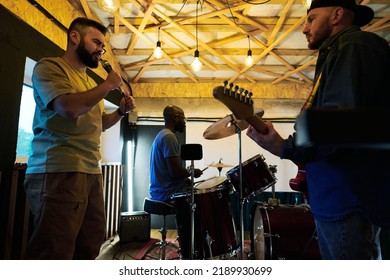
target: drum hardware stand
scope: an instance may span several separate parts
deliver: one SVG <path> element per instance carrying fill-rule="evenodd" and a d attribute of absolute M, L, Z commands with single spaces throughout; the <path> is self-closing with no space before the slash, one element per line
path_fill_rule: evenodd
<path fill-rule="evenodd" d="M 181 160 L 191 160 L 190 170 L 189 170 L 191 177 L 191 200 L 189 206 L 191 212 L 190 233 L 191 233 L 190 238 L 190 247 L 189 245 L 190 253 L 190 259 L 193 260 L 195 252 L 194 251 L 194 239 L 195 213 L 196 205 L 194 201 L 194 160 L 199 160 L 203 158 L 202 146 L 199 144 L 182 144 L 181 147 Z"/>
<path fill-rule="evenodd" d="M 269 198 L 268 200 L 268 204 L 273 207 L 277 207 L 279 204 L 279 198 L 278 200 L 275 196 L 275 184 L 273 184 L 272 187 L 272 198 Z"/>
<path fill-rule="evenodd" d="M 219 167 L 217 168 L 219 172 L 219 176 L 221 176 L 222 167 Z M 219 163 L 222 163 L 222 158 L 220 158 L 219 161 Z"/>
<path fill-rule="evenodd" d="M 207 230 L 206 232 L 206 238 L 205 238 L 207 246 L 208 246 L 210 258 L 212 261 L 213 257 L 211 246 L 214 240 L 211 237 L 208 232 Z"/>
<path fill-rule="evenodd" d="M 238 136 L 239 150 L 238 149 L 239 157 L 239 184 L 240 192 L 239 196 L 240 204 L 240 229 L 241 237 L 239 243 L 240 241 L 240 258 L 244 260 L 244 209 L 244 205 L 245 201 L 243 198 L 242 187 L 243 189 L 242 179 L 243 181 L 242 174 L 242 153 L 241 134 L 241 130 L 240 128 L 234 120 L 233 115 L 231 115 L 231 121 L 230 121 L 235 127 L 235 132 Z"/>
<path fill-rule="evenodd" d="M 279 204 L 279 200 L 276 198 L 275 193 L 275 184 L 272 184 L 272 198 L 269 198 L 268 200 L 268 204 L 272 206 L 273 207 L 277 207 Z M 272 173 L 275 174 L 276 172 L 276 165 L 271 165 L 269 168 Z"/>

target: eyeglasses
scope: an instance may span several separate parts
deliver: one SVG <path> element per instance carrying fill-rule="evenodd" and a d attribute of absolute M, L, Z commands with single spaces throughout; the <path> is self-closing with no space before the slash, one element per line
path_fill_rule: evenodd
<path fill-rule="evenodd" d="M 175 117 L 179 116 L 182 117 L 185 122 L 187 122 L 187 119 L 184 115 L 180 114 L 176 114 Z"/>
<path fill-rule="evenodd" d="M 101 53 L 102 55 L 106 53 L 106 48 L 105 50 L 104 45 L 103 43 L 96 39 L 94 40 L 93 41 L 97 47 L 101 47 L 102 51 L 101 49 Z"/>

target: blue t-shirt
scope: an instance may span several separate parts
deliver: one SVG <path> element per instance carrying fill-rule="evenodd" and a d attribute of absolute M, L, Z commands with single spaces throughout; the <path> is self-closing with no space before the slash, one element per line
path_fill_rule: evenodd
<path fill-rule="evenodd" d="M 162 201 L 169 201 L 174 193 L 181 192 L 185 184 L 184 179 L 173 179 L 169 174 L 167 160 L 165 159 L 172 157 L 180 157 L 179 143 L 177 137 L 171 130 L 165 128 L 159 132 L 152 144 L 150 162 L 150 186 L 149 190 L 151 199 Z"/>

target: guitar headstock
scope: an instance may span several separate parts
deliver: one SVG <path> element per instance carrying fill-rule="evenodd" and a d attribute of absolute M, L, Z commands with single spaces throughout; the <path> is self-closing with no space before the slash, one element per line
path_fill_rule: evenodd
<path fill-rule="evenodd" d="M 220 101 L 230 109 L 236 118 L 240 120 L 245 119 L 254 115 L 254 110 L 253 106 L 252 93 L 242 88 L 240 88 L 236 85 L 235 87 L 232 83 L 228 85 L 228 81 L 224 81 L 224 86 L 218 86 L 213 89 L 213 96 Z"/>

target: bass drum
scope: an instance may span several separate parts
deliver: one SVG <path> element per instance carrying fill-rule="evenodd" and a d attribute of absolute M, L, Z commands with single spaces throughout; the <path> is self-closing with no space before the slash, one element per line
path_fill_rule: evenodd
<path fill-rule="evenodd" d="M 231 212 L 230 201 L 231 187 L 226 178 L 222 176 L 210 179 L 205 182 L 198 185 L 194 188 L 194 201 L 196 205 L 194 216 L 194 259 L 228 259 L 235 256 L 238 245 L 235 228 L 234 220 Z M 180 252 L 182 259 L 191 259 L 191 252 L 190 247 L 191 241 L 191 218 L 190 203 L 191 193 L 174 194 L 173 198 L 176 215 L 176 221 L 179 239 L 180 248 Z"/>
<path fill-rule="evenodd" d="M 255 202 L 253 205 L 251 220 L 252 224 L 251 241 L 251 249 L 255 259 L 281 259 L 304 260 L 316 260 L 321 259 L 316 235 L 314 219 L 313 219 L 309 205 L 279 205 L 274 207 L 262 202 Z"/>

